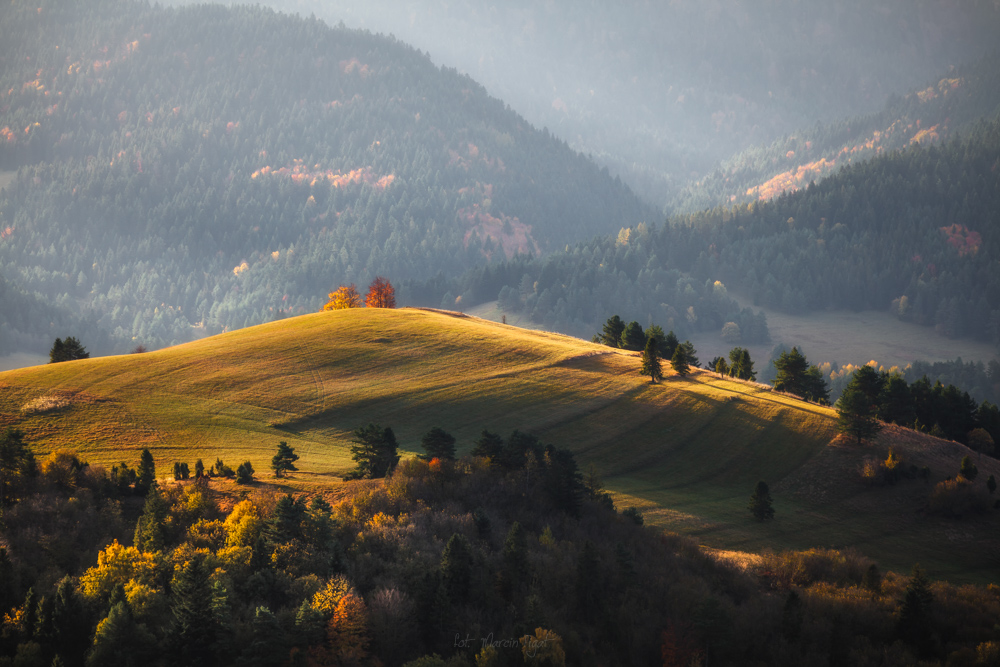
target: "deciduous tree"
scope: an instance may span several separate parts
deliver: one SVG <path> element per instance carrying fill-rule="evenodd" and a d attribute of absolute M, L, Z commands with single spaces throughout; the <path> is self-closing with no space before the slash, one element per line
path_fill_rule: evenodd
<path fill-rule="evenodd" d="M 328 303 L 323 306 L 324 311 L 356 308 L 360 308 L 363 304 L 361 297 L 354 283 L 346 286 L 342 285 L 328 295 L 329 299 Z"/>
<path fill-rule="evenodd" d="M 370 285 L 368 291 L 365 301 L 365 305 L 370 308 L 395 308 L 396 306 L 394 289 L 389 280 L 381 276 L 377 276 Z"/>

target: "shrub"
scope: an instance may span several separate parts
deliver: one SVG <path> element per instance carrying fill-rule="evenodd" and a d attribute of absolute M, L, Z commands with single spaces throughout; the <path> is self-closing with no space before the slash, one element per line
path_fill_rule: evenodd
<path fill-rule="evenodd" d="M 929 500 L 929 506 L 931 511 L 947 515 L 960 516 L 982 512 L 988 508 L 988 503 L 982 491 L 974 487 L 970 481 L 963 477 L 941 481 L 933 487 Z"/>

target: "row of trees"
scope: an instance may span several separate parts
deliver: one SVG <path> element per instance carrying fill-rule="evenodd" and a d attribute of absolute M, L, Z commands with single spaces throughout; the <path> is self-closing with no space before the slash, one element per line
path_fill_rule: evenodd
<path fill-rule="evenodd" d="M 390 281 L 382 276 L 377 276 L 369 286 L 363 305 L 370 308 L 396 308 L 395 290 Z M 362 307 L 362 300 L 355 283 L 348 285 L 341 285 L 334 291 L 329 294 L 329 302 L 323 306 L 323 311 L 357 308 Z"/>
<path fill-rule="evenodd" d="M 933 435 L 962 442 L 984 453 L 997 455 L 994 446 L 1000 437 L 1000 410 L 988 400 L 977 406 L 969 395 L 952 385 L 945 386 L 939 382 L 932 386 L 926 377 L 910 384 L 900 375 L 877 370 L 870 366 L 863 366 L 854 373 L 837 403 L 842 430 L 856 437 L 859 442 L 876 434 L 881 428 L 880 422 L 893 423 L 929 432 Z"/>

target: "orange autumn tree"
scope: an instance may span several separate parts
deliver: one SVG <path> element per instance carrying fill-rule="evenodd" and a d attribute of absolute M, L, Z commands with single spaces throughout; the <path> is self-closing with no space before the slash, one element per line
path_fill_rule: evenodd
<path fill-rule="evenodd" d="M 370 285 L 368 293 L 365 301 L 365 305 L 370 308 L 396 308 L 394 289 L 389 281 L 381 276 L 377 276 Z"/>
<path fill-rule="evenodd" d="M 354 283 L 347 286 L 342 285 L 336 290 L 328 294 L 330 301 L 322 307 L 324 311 L 354 308 L 358 308 L 362 306 L 361 297 Z"/>

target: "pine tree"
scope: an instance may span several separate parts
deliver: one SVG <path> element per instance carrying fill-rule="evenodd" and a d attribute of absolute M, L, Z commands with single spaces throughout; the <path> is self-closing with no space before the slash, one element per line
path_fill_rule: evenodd
<path fill-rule="evenodd" d="M 196 553 L 193 558 L 183 565 L 177 574 L 172 588 L 171 607 L 174 619 L 170 637 L 174 652 L 182 664 L 195 666 L 214 664 L 213 651 L 219 628 L 213 610 L 214 601 L 209 572 L 202 555 Z"/>
<path fill-rule="evenodd" d="M 897 627 L 897 631 L 902 639 L 918 646 L 925 647 L 928 639 L 929 613 L 934 599 L 930 589 L 929 582 L 923 569 L 917 563 L 913 568 L 910 581 L 906 589 L 903 602 L 899 612 Z"/>
<path fill-rule="evenodd" d="M 651 336 L 647 340 L 641 357 L 642 364 L 640 372 L 643 375 L 649 375 L 651 378 L 651 383 L 655 384 L 658 380 L 662 379 L 663 375 L 659 354 L 657 339 Z"/>
<path fill-rule="evenodd" d="M 671 361 L 673 369 L 677 374 L 683 377 L 689 374 L 690 370 L 688 363 L 686 348 L 682 345 L 678 344 L 675 349 Z"/>
<path fill-rule="evenodd" d="M 646 340 L 646 336 L 638 322 L 632 320 L 625 328 L 622 332 L 619 347 L 632 351 L 637 351 L 642 350 Z"/>
<path fill-rule="evenodd" d="M 859 445 L 866 439 L 870 438 L 877 434 L 882 428 L 877 419 L 876 411 L 868 396 L 852 381 L 844 390 L 836 405 L 838 413 L 838 426 L 843 433 L 856 437 Z"/>
<path fill-rule="evenodd" d="M 141 551 L 152 552 L 163 550 L 166 544 L 165 526 L 169 508 L 162 497 L 156 484 L 154 483 L 147 494 L 143 512 L 137 523 L 134 538 L 134 546 Z"/>
<path fill-rule="evenodd" d="M 242 485 L 251 484 L 255 480 L 253 478 L 255 471 L 250 461 L 246 461 L 238 466 L 236 473 L 236 483 Z"/>
<path fill-rule="evenodd" d="M 602 332 L 598 337 L 601 343 L 608 346 L 615 347 L 619 347 L 622 334 L 625 328 L 625 324 L 618 315 L 615 315 L 608 319 L 604 325 Z"/>
<path fill-rule="evenodd" d="M 272 459 L 271 464 L 272 469 L 276 478 L 284 477 L 290 471 L 296 471 L 297 467 L 294 464 L 300 457 L 294 453 L 294 448 L 290 447 L 285 441 L 280 441 L 276 453 Z"/>
<path fill-rule="evenodd" d="M 773 519 L 774 515 L 774 511 L 768 485 L 763 481 L 759 481 L 756 486 L 750 498 L 748 508 L 758 521 L 764 521 Z"/>
<path fill-rule="evenodd" d="M 442 554 L 440 565 L 442 583 L 450 599 L 454 602 L 462 602 L 469 598 L 472 572 L 472 551 L 467 541 L 461 534 L 455 533 L 449 540 Z"/>
<path fill-rule="evenodd" d="M 384 477 L 395 467 L 399 460 L 398 448 L 394 434 L 390 427 L 383 428 L 371 422 L 368 426 L 357 429 L 351 450 L 352 457 L 357 463 L 357 469 L 344 478 L 347 479 L 374 479 Z"/>
<path fill-rule="evenodd" d="M 426 453 L 422 458 L 430 460 L 435 458 L 451 460 L 455 460 L 455 438 L 439 427 L 434 427 L 424 435 L 421 441 L 421 444 Z"/>
<path fill-rule="evenodd" d="M 476 442 L 471 452 L 472 456 L 484 457 L 492 461 L 497 460 L 501 455 L 504 448 L 504 442 L 501 436 L 484 429 L 481 434 L 480 438 Z"/>
<path fill-rule="evenodd" d="M 155 465 L 153 457 L 149 449 L 144 447 L 141 454 L 139 465 L 137 469 L 137 476 L 135 484 L 135 490 L 138 495 L 146 495 L 156 480 Z"/>

